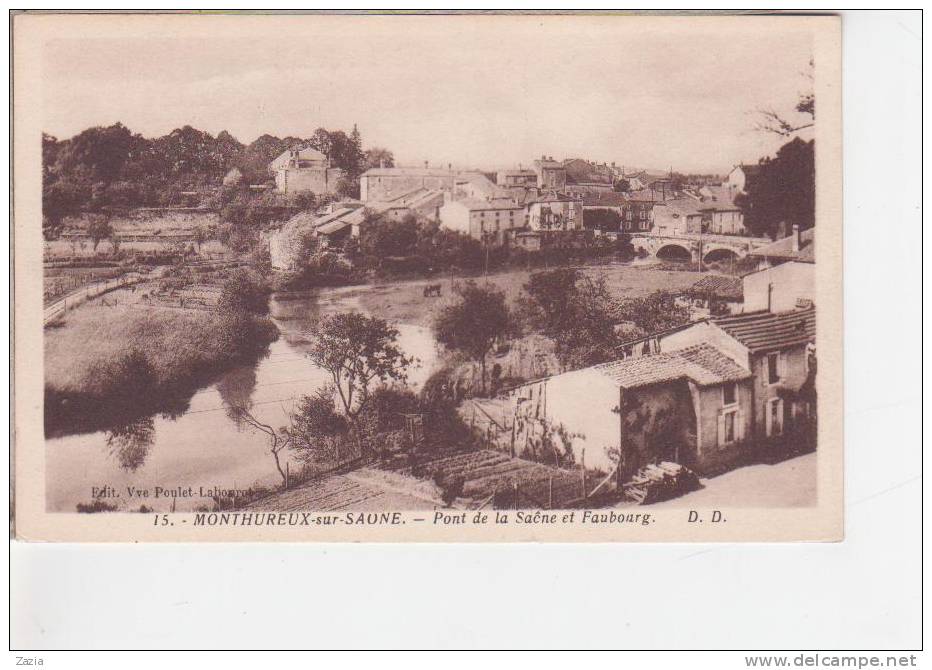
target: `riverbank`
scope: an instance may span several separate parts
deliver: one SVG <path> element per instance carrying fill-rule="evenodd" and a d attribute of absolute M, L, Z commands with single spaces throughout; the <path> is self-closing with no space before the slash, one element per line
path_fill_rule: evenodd
<path fill-rule="evenodd" d="M 94 430 L 159 412 L 174 414 L 184 411 L 191 396 L 195 391 L 232 366 L 258 357 L 277 336 L 277 330 L 266 321 L 243 321 L 243 325 L 224 324 L 217 312 L 166 308 L 112 303 L 98 298 L 70 312 L 62 325 L 45 330 L 45 422 L 47 435 L 52 435 Z M 222 336 L 225 327 L 246 329 L 249 324 L 255 326 L 251 343 Z"/>

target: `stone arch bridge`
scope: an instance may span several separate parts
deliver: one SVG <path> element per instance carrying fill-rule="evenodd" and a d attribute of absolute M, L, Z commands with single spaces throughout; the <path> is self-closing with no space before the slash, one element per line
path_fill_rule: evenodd
<path fill-rule="evenodd" d="M 653 257 L 664 259 L 678 259 L 698 262 L 701 253 L 703 262 L 743 258 L 756 249 L 770 243 L 771 239 L 744 236 L 683 234 L 675 236 L 664 236 L 649 234 L 632 234 L 631 239 L 635 251 L 642 249 Z"/>

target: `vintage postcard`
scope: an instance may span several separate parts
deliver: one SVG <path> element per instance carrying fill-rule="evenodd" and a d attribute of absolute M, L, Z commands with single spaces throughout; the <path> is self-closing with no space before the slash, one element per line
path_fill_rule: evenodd
<path fill-rule="evenodd" d="M 836 16 L 650 16 L 611 14 L 19 14 L 13 18 L 14 490 L 16 538 L 43 541 L 550 541 L 595 542 L 840 540 L 843 536 L 842 371 L 841 22 Z"/>

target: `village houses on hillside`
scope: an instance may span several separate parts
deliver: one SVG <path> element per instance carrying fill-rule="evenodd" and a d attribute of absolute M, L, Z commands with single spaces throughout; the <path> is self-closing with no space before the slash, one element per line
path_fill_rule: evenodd
<path fill-rule="evenodd" d="M 339 246 L 347 236 L 358 236 L 368 211 L 396 221 L 411 214 L 468 235 L 488 245 L 514 245 L 531 251 L 539 249 L 554 235 L 569 231 L 596 230 L 596 234 L 621 233 L 665 237 L 705 235 L 747 235 L 742 211 L 733 202 L 755 172 L 754 166 L 737 165 L 721 186 L 698 185 L 673 188 L 672 172 L 646 171 L 628 172 L 614 163 L 594 163 L 578 157 L 559 161 L 545 154 L 527 166 L 490 173 L 436 166 L 371 168 L 360 176 L 360 200 L 344 200 L 336 211 L 319 212 L 317 217 L 302 214 L 270 234 L 270 248 L 275 269 L 292 269 L 295 255 L 287 252 L 307 230 L 325 246 Z M 308 190 L 316 194 L 332 194 L 343 172 L 330 166 L 325 156 L 311 147 L 285 151 L 268 166 L 281 192 Z M 617 228 L 607 231 L 601 226 L 600 210 L 616 213 Z M 600 222 L 586 225 L 588 216 Z"/>

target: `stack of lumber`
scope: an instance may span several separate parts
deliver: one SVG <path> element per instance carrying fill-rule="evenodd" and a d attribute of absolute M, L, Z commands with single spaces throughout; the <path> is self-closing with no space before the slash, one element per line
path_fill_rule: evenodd
<path fill-rule="evenodd" d="M 697 475 L 687 468 L 679 464 L 670 462 L 662 462 L 658 464 L 649 464 L 640 469 L 623 487 L 626 498 L 639 504 L 648 504 L 674 498 L 698 489 L 700 485 Z"/>

